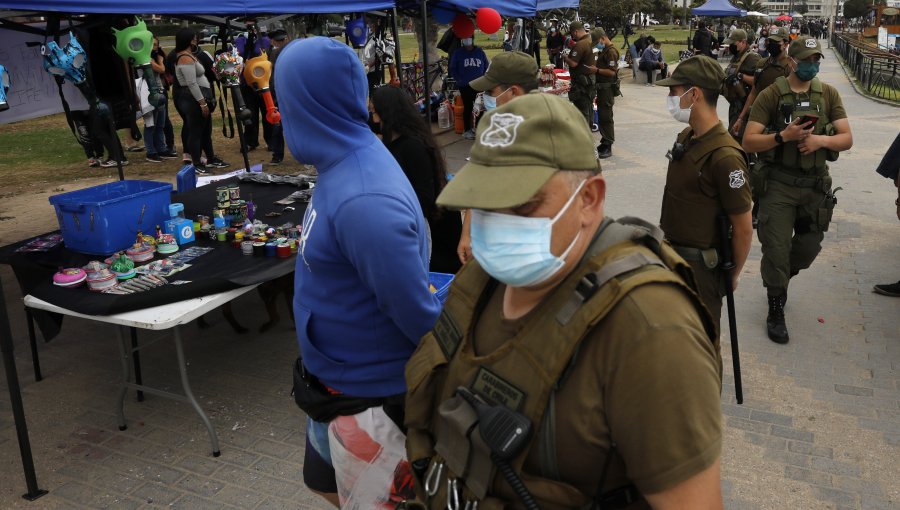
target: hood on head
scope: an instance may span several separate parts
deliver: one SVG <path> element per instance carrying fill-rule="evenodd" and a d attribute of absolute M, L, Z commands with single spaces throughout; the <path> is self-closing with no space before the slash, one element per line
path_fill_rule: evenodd
<path fill-rule="evenodd" d="M 275 82 L 285 141 L 290 151 L 299 162 L 315 165 L 320 173 L 353 151 L 378 141 L 368 126 L 368 112 L 367 103 L 368 85 L 364 71 L 357 55 L 346 45 L 325 37 L 313 37 L 292 42 L 281 49 L 276 63 Z"/>

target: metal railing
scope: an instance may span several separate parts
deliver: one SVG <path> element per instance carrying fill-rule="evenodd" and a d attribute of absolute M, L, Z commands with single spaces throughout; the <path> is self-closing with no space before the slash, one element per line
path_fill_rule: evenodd
<path fill-rule="evenodd" d="M 861 86 L 865 92 L 875 97 L 900 103 L 900 56 L 894 55 L 882 50 L 871 44 L 858 40 L 856 34 L 832 33 L 831 38 L 832 47 L 838 53 Z"/>

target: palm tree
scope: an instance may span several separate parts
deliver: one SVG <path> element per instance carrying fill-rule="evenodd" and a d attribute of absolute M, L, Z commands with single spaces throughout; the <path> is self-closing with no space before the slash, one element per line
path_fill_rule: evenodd
<path fill-rule="evenodd" d="M 754 11 L 759 12 L 765 12 L 763 4 L 760 0 L 738 0 L 735 5 L 739 8 L 744 10 L 748 12 Z"/>

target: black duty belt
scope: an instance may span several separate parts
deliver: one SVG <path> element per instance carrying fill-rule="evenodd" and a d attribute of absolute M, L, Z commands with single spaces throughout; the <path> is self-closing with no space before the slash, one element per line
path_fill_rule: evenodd
<path fill-rule="evenodd" d="M 802 188 L 821 188 L 825 175 L 817 176 L 798 176 L 773 168 L 769 173 L 768 178 L 786 185 Z"/>

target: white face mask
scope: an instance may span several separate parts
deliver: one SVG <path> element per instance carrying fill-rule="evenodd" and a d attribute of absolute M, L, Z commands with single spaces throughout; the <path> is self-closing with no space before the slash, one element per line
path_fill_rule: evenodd
<path fill-rule="evenodd" d="M 464 46 L 472 46 L 473 44 L 473 38 L 463 38 L 465 39 L 461 39 L 461 44 Z"/>
<path fill-rule="evenodd" d="M 693 104 L 691 107 L 685 109 L 680 107 L 680 102 L 682 97 L 690 92 L 693 88 L 693 87 L 680 96 L 667 96 L 667 107 L 669 112 L 675 120 L 685 123 L 689 123 L 691 113 Z"/>
<path fill-rule="evenodd" d="M 471 235 L 473 255 L 487 273 L 498 280 L 512 287 L 531 287 L 547 281 L 564 267 L 566 258 L 573 248 L 580 236 L 580 231 L 560 256 L 555 256 L 551 251 L 552 227 L 571 205 L 582 188 L 586 181 L 582 181 L 556 216 L 552 218 L 531 218 L 472 209 Z"/>

